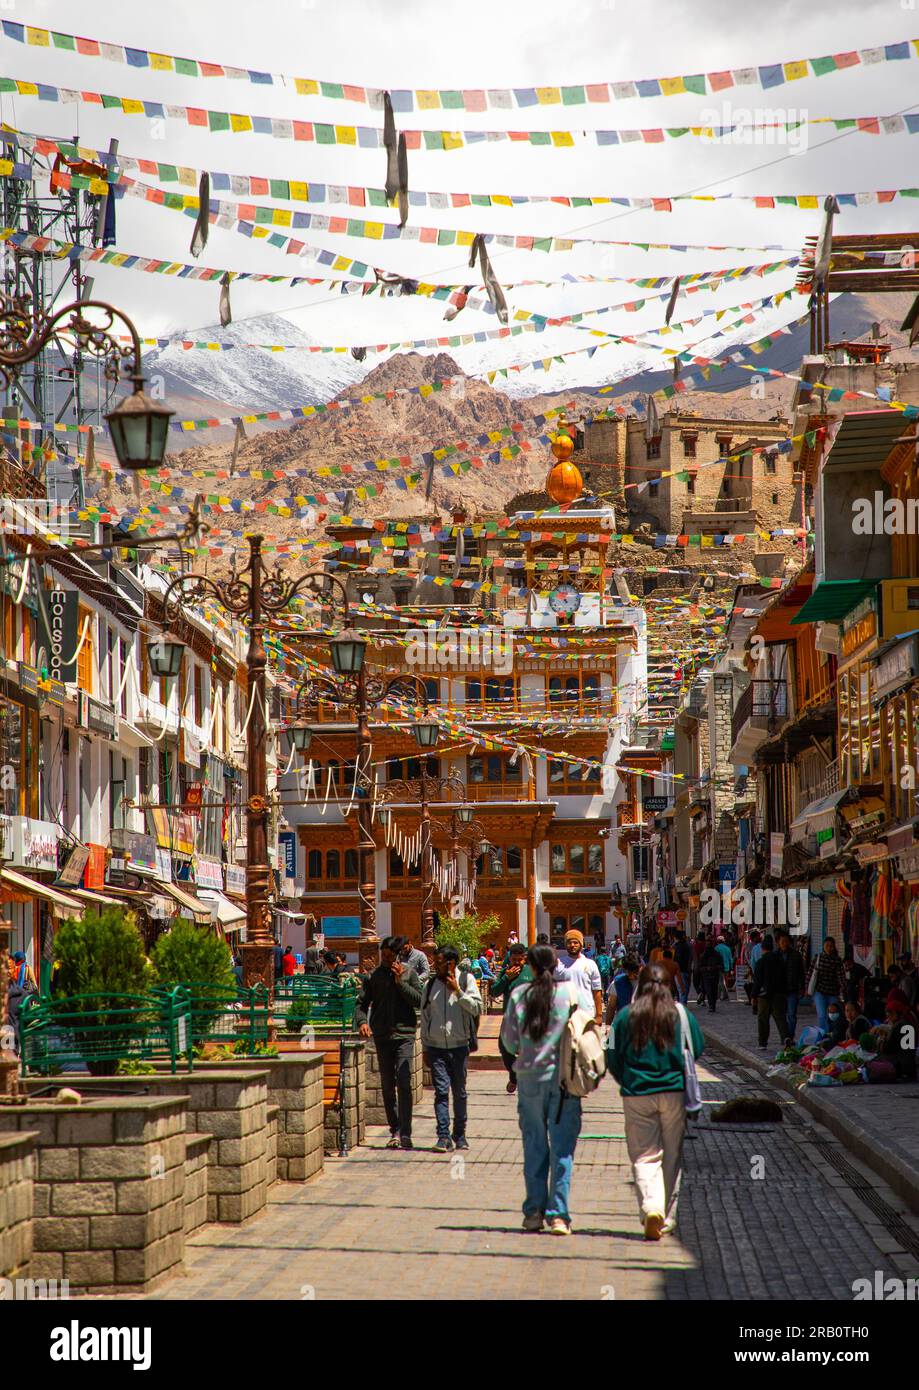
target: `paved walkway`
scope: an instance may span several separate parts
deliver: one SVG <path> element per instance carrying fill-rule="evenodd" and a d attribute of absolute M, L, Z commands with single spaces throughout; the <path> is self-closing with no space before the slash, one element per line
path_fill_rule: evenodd
<path fill-rule="evenodd" d="M 852 1280 L 882 1272 L 919 1278 L 919 1262 L 902 1248 L 919 1234 L 919 1220 L 907 1214 L 892 1193 L 880 1190 L 881 1214 L 865 1205 L 829 1161 L 814 1141 L 828 1137 L 793 1102 L 777 1093 L 788 1113 L 787 1124 L 744 1131 L 702 1122 L 689 1142 L 677 1235 L 654 1245 L 643 1241 L 624 1143 L 622 1109 L 616 1086 L 609 1080 L 587 1102 L 572 1191 L 573 1235 L 567 1239 L 521 1232 L 522 1180 L 515 1100 L 505 1094 L 503 1072 L 470 1073 L 470 1153 L 439 1156 L 420 1147 L 411 1153 L 383 1150 L 387 1130 L 370 1130 L 368 1142 L 345 1160 L 327 1159 L 324 1176 L 306 1185 L 276 1184 L 266 1212 L 243 1227 L 206 1227 L 186 1248 L 187 1275 L 172 1280 L 153 1296 L 170 1299 L 595 1299 L 850 1299 Z M 717 1058 L 700 1073 L 707 1106 L 763 1087 Z M 426 1092 L 415 1127 L 416 1143 L 433 1142 L 431 1092 Z M 890 1235 L 891 1218 L 899 1222 L 899 1240 Z"/>

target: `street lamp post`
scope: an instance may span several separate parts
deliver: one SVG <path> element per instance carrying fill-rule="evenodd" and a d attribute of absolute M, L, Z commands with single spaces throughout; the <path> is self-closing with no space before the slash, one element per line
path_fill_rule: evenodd
<path fill-rule="evenodd" d="M 211 596 L 230 614 L 245 619 L 248 627 L 247 680 L 249 703 L 247 731 L 247 767 L 248 777 L 246 861 L 247 939 L 241 948 L 243 955 L 243 983 L 247 988 L 259 983 L 273 987 L 273 934 L 270 922 L 270 866 L 268 861 L 267 726 L 266 677 L 267 660 L 264 639 L 266 618 L 284 612 L 299 593 L 330 584 L 338 593 L 344 618 L 347 622 L 348 596 L 344 582 L 323 572 L 312 572 L 293 580 L 283 577 L 278 566 L 268 572 L 262 554 L 262 536 L 248 535 L 249 561 L 245 569 L 223 581 L 192 573 L 174 578 L 163 595 L 164 617 L 167 626 L 175 619 L 182 601 L 195 602 Z M 164 638 L 159 642 L 165 661 L 171 648 L 180 645 Z"/>
<path fill-rule="evenodd" d="M 360 903 L 360 953 L 362 965 L 366 957 L 375 955 L 379 939 L 376 933 L 376 886 L 375 863 L 376 844 L 373 833 L 373 803 L 372 742 L 370 732 L 370 712 L 388 700 L 399 697 L 417 700 L 423 710 L 427 711 L 428 699 L 424 684 L 419 677 L 403 675 L 384 680 L 367 675 L 363 661 L 366 639 L 361 633 L 343 632 L 330 642 L 333 664 L 344 679 L 339 683 L 321 675 L 312 676 L 298 691 L 298 700 L 309 706 L 320 702 L 338 705 L 354 711 L 356 725 L 356 766 L 358 833 L 358 879 Z M 435 723 L 421 719 L 412 724 L 416 739 L 421 748 L 435 746 L 440 729 Z M 299 727 L 290 731 L 295 743 L 304 739 Z M 433 944 L 433 914 L 431 940 Z"/>

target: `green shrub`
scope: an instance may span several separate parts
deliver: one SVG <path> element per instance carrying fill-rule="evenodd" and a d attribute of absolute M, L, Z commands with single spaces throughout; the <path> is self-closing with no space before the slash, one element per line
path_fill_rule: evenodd
<path fill-rule="evenodd" d="M 229 947 L 206 928 L 181 919 L 169 931 L 158 939 L 153 949 L 152 960 L 157 984 L 165 988 L 171 988 L 181 984 L 195 984 L 194 995 L 217 998 L 224 992 L 236 992 L 237 985 Z"/>
<path fill-rule="evenodd" d="M 97 911 L 87 911 L 82 919 L 65 919 L 55 937 L 55 950 L 59 963 L 53 1009 L 67 1019 L 67 1025 L 85 1056 L 86 1066 L 92 1075 L 113 1075 L 121 1058 L 126 1057 L 156 1024 L 157 1010 L 125 1000 L 124 995 L 144 995 L 150 986 L 151 967 L 144 953 L 143 941 L 132 913 L 108 906 Z M 85 1017 L 85 1028 L 81 1028 L 74 1018 Z"/>
<path fill-rule="evenodd" d="M 501 924 L 497 916 L 493 914 L 481 918 L 474 914 L 469 914 L 457 919 L 442 917 L 435 931 L 436 946 L 454 946 L 459 952 L 461 960 L 468 956 L 471 960 L 476 960 L 481 954 L 485 942 L 498 936 L 501 929 Z"/>

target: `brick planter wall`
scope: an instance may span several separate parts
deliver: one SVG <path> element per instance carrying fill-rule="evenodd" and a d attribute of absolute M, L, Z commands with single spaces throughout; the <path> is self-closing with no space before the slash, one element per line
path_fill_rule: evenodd
<path fill-rule="evenodd" d="M 281 1181 L 304 1181 L 321 1172 L 323 1165 L 323 1054 L 311 1051 L 299 1051 L 274 1057 L 256 1059 L 249 1063 L 232 1062 L 208 1064 L 208 1069 L 232 1068 L 238 1071 L 248 1065 L 268 1073 L 268 1103 L 279 1108 L 277 1127 L 277 1178 Z"/>
<path fill-rule="evenodd" d="M 383 1125 L 387 1123 L 383 1102 L 376 1049 L 371 1038 L 366 1045 L 366 1092 L 365 1115 L 366 1123 L 370 1125 Z M 416 1035 L 413 1059 L 412 1084 L 413 1105 L 417 1105 L 422 1101 L 426 1070 L 423 1066 L 420 1037 Z"/>
<path fill-rule="evenodd" d="M 268 1104 L 267 1109 L 266 1175 L 266 1185 L 270 1186 L 277 1181 L 278 1157 L 278 1119 L 280 1111 L 277 1105 Z"/>
<path fill-rule="evenodd" d="M 69 1076 L 52 1080 L 75 1087 L 87 1097 L 97 1090 L 152 1096 L 187 1096 L 187 1132 L 211 1134 L 212 1142 L 208 1150 L 208 1221 L 234 1223 L 247 1220 L 263 1209 L 267 1199 L 267 1072 L 264 1066 L 250 1069 L 236 1067 L 174 1074 L 166 1072 L 135 1077 L 95 1078 Z M 32 1089 L 49 1086 L 48 1078 L 29 1079 L 26 1084 Z"/>
<path fill-rule="evenodd" d="M 184 1231 L 186 1239 L 207 1223 L 208 1195 L 208 1152 L 212 1142 L 211 1134 L 186 1133 L 186 1144 L 184 1210 Z"/>
<path fill-rule="evenodd" d="M 34 1153 L 36 1134 L 32 1132 L 23 1132 L 15 1134 L 0 1134 L 0 1278 L 29 1278 L 33 1239 L 33 1184 L 35 1164 Z"/>
<path fill-rule="evenodd" d="M 366 1126 L 365 1110 L 366 1096 L 366 1054 L 368 1050 L 363 1040 L 345 1040 L 344 1126 L 346 1146 L 350 1149 L 364 1142 Z M 324 1150 L 326 1154 L 337 1154 L 340 1148 L 341 1086 L 337 1079 L 340 1054 L 340 1042 L 335 1039 L 334 1046 L 327 1051 L 324 1108 Z M 334 1085 L 329 1085 L 329 1061 L 334 1064 L 335 1080 Z"/>
<path fill-rule="evenodd" d="M 29 1276 L 40 1279 L 68 1279 L 72 1292 L 104 1293 L 135 1285 L 144 1291 L 181 1265 L 184 1253 L 184 1196 L 186 1145 L 186 1100 L 181 1094 L 172 1099 L 141 1096 L 110 1097 L 68 1107 L 37 1101 L 14 1107 L 0 1107 L 0 1131 L 35 1132 L 38 1164 L 34 1184 L 33 1254 Z"/>

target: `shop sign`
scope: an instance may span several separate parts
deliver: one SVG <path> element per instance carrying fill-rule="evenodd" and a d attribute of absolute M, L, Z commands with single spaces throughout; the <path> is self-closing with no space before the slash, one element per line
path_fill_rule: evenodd
<path fill-rule="evenodd" d="M 200 768 L 201 764 L 201 741 L 198 734 L 183 726 L 182 735 L 182 741 L 183 751 L 181 760 L 191 767 Z"/>
<path fill-rule="evenodd" d="M 843 622 L 843 632 L 841 640 L 840 653 L 842 659 L 847 659 L 877 637 L 877 613 L 874 599 L 869 597 L 856 606 Z"/>
<path fill-rule="evenodd" d="M 111 831 L 111 848 L 118 856 L 130 861 L 132 867 L 149 869 L 155 871 L 157 866 L 155 842 L 153 836 L 120 828 Z"/>
<path fill-rule="evenodd" d="M 188 857 L 195 853 L 197 828 L 194 816 L 179 811 L 169 812 L 163 807 L 152 807 L 149 812 L 153 820 L 156 842 L 159 847 L 170 852 Z"/>
<path fill-rule="evenodd" d="M 642 798 L 642 805 L 644 813 L 660 813 L 666 810 L 669 804 L 669 799 L 665 796 L 647 796 Z"/>
<path fill-rule="evenodd" d="M 878 827 L 883 821 L 886 813 L 882 810 L 873 810 L 861 816 L 851 818 L 848 821 L 849 828 L 853 831 L 858 832 Z"/>
<path fill-rule="evenodd" d="M 225 888 L 228 893 L 244 896 L 246 891 L 246 875 L 244 867 L 238 865 L 229 864 L 225 865 Z"/>
<path fill-rule="evenodd" d="M 196 864 L 196 876 L 198 886 L 220 891 L 223 889 L 223 878 L 222 865 L 217 861 L 199 857 Z"/>
<path fill-rule="evenodd" d="M 39 641 L 45 660 L 37 665 L 46 668 L 51 678 L 64 684 L 77 681 L 77 663 L 76 652 L 78 639 L 79 596 L 76 590 L 66 590 L 56 587 L 43 594 L 44 601 L 40 606 Z"/>
<path fill-rule="evenodd" d="M 781 877 L 783 872 L 784 852 L 784 834 L 773 832 L 769 836 L 770 865 L 769 872 L 772 877 Z"/>
<path fill-rule="evenodd" d="M 19 664 L 19 683 L 20 689 L 24 694 L 37 697 L 38 691 L 38 675 L 37 670 L 21 662 Z"/>
<path fill-rule="evenodd" d="M 105 881 L 107 852 L 104 846 L 91 843 L 87 846 L 88 856 L 84 874 L 84 887 L 91 891 L 104 891 Z M 150 838 L 145 836 L 136 836 L 135 838 L 145 840 Z"/>
<path fill-rule="evenodd" d="M 279 832 L 279 848 L 282 856 L 283 878 L 296 879 L 297 858 L 296 849 L 296 832 L 292 831 Z"/>
<path fill-rule="evenodd" d="M 678 919 L 678 913 L 674 910 L 663 910 L 657 912 L 657 924 L 660 929 L 665 930 L 672 930 L 676 928 Z"/>
<path fill-rule="evenodd" d="M 824 858 L 830 857 L 837 852 L 836 831 L 835 825 L 816 831 L 816 841 L 819 857 Z"/>
<path fill-rule="evenodd" d="M 872 670 L 872 678 L 873 692 L 875 696 L 882 696 L 889 693 L 912 680 L 919 672 L 919 650 L 916 638 L 912 637 L 898 643 L 889 651 L 879 658 Z"/>
<path fill-rule="evenodd" d="M 919 845 L 901 851 L 897 856 L 897 866 L 900 876 L 905 879 L 914 879 L 919 878 Z"/>
<path fill-rule="evenodd" d="M 888 850 L 886 844 L 875 842 L 855 846 L 855 853 L 861 865 L 878 862 L 888 859 Z"/>
<path fill-rule="evenodd" d="M 185 801 L 185 805 L 188 810 L 199 814 L 201 809 L 203 797 L 203 790 L 201 782 L 194 782 L 189 785 L 186 792 Z"/>
<path fill-rule="evenodd" d="M 117 741 L 119 733 L 119 716 L 110 704 L 100 702 L 81 691 L 81 710 L 77 721 L 84 727 L 102 734 L 109 740 L 113 742 Z"/>
<path fill-rule="evenodd" d="M 156 868 L 157 877 L 166 882 L 172 882 L 173 878 L 172 867 L 172 860 L 171 855 L 168 849 L 157 846 L 155 850 Z"/>
<path fill-rule="evenodd" d="M 64 685 L 61 681 L 54 679 L 50 679 L 46 682 L 43 682 L 41 687 L 48 702 L 57 706 L 63 706 L 66 698 L 66 691 Z"/>
<path fill-rule="evenodd" d="M 21 867 L 57 872 L 59 828 L 56 824 L 21 817 L 16 819 L 16 853 L 14 862 Z"/>
<path fill-rule="evenodd" d="M 73 845 L 67 852 L 66 857 L 58 872 L 56 883 L 75 887 L 80 884 L 89 856 L 89 848 L 82 845 Z"/>
<path fill-rule="evenodd" d="M 359 937 L 360 933 L 360 916 L 323 916 L 321 920 L 323 936 L 332 938 Z"/>

